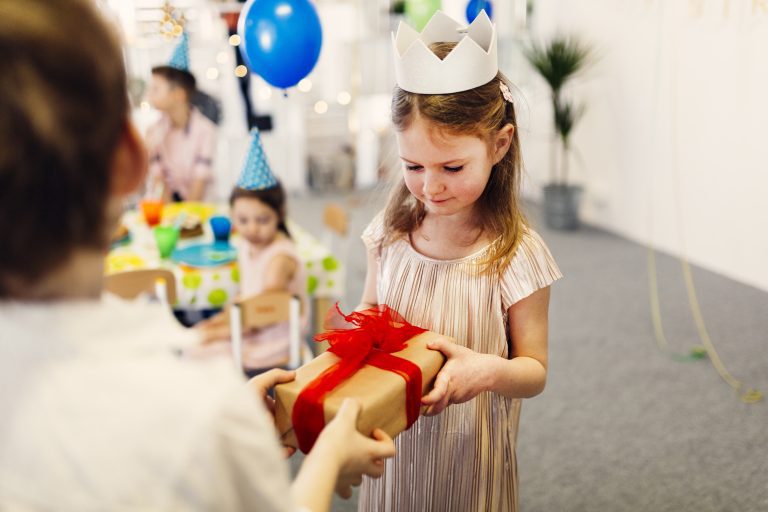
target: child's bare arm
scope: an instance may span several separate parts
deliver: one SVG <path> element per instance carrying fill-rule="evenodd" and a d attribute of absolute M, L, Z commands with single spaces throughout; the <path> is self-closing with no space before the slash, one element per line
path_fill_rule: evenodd
<path fill-rule="evenodd" d="M 436 379 L 434 389 L 422 399 L 428 407 L 426 414 L 438 414 L 449 405 L 470 400 L 482 392 L 489 391 L 511 398 L 529 398 L 542 392 L 546 383 L 549 287 L 545 287 L 510 307 L 508 311 L 509 328 L 512 341 L 512 359 L 506 359 L 495 355 L 478 353 L 445 340 L 439 340 L 429 347 L 443 352 L 448 360 Z"/>
<path fill-rule="evenodd" d="M 297 268 L 296 260 L 284 254 L 279 254 L 272 258 L 269 262 L 266 269 L 264 285 L 264 291 L 287 291 L 296 272 Z"/>
<path fill-rule="evenodd" d="M 378 305 L 377 288 L 377 279 L 379 262 L 377 254 L 370 249 L 367 253 L 367 271 L 363 293 L 360 304 L 355 309 L 358 311 L 374 307 Z"/>

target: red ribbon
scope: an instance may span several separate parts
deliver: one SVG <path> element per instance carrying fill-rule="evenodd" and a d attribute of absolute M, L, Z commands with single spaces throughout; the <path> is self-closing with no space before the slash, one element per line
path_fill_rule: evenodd
<path fill-rule="evenodd" d="M 292 420 L 301 452 L 308 453 L 325 425 L 323 403 L 325 396 L 366 364 L 399 374 L 406 381 L 406 404 L 407 428 L 411 426 L 419 417 L 422 386 L 421 368 L 409 361 L 390 354 L 405 349 L 408 340 L 426 330 L 409 324 L 398 312 L 384 305 L 345 315 L 340 310 L 337 302 L 336 310 L 352 328 L 334 329 L 314 336 L 315 341 L 328 341 L 330 345 L 328 351 L 337 355 L 341 360 L 327 369 L 306 386 L 298 396 L 292 412 Z"/>

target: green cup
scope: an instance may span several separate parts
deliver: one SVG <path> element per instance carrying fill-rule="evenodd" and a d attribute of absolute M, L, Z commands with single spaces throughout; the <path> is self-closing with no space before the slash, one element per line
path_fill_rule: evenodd
<path fill-rule="evenodd" d="M 154 235 L 161 258 L 165 259 L 169 257 L 173 251 L 179 238 L 179 229 L 173 226 L 158 226 L 154 228 Z"/>

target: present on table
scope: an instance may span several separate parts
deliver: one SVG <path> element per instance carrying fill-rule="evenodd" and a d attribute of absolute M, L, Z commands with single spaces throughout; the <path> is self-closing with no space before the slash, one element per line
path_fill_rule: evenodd
<path fill-rule="evenodd" d="M 321 430 L 335 415 L 345 398 L 356 398 L 362 406 L 356 429 L 368 437 L 375 428 L 380 428 L 392 437 L 407 429 L 417 420 L 421 410 L 421 397 L 429 392 L 444 361 L 442 353 L 427 348 L 427 342 L 443 336 L 409 324 L 395 311 L 385 305 L 344 315 L 336 308 L 351 328 L 334 329 L 315 336 L 315 341 L 328 341 L 330 349 L 297 370 L 295 380 L 275 387 L 275 415 L 276 423 L 283 445 L 296 447 L 306 453 L 310 450 Z"/>

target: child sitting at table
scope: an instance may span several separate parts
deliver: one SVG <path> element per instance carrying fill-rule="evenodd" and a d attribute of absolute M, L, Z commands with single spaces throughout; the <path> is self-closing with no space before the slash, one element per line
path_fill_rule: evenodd
<path fill-rule="evenodd" d="M 181 328 L 163 306 L 102 294 L 105 252 L 122 210 L 123 200 L 145 180 L 147 151 L 130 119 L 124 65 L 116 27 L 106 26 L 92 0 L 0 0 L 0 232 L 3 238 L 0 259 L 0 510 L 5 511 L 268 511 L 328 511 L 334 486 L 345 497 L 364 474 L 382 475 L 381 459 L 393 455 L 393 442 L 380 430 L 370 440 L 355 430 L 359 405 L 351 400 L 327 426 L 303 462 L 291 493 L 289 467 L 282 457 L 272 419 L 263 403 L 267 387 L 293 379 L 292 373 L 275 369 L 246 383 L 227 361 L 206 361 L 193 364 L 174 356 L 169 346 L 193 340 L 195 332 Z"/>
<path fill-rule="evenodd" d="M 217 130 L 215 125 L 190 103 L 196 91 L 196 78 L 189 72 L 188 37 L 185 31 L 169 64 L 153 68 L 148 97 L 152 106 L 162 112 L 162 116 L 147 132 L 146 140 L 150 156 L 149 188 L 151 193 L 162 185 L 164 201 L 199 201 L 204 199 L 213 179 L 213 158 L 216 147 Z"/>
<path fill-rule="evenodd" d="M 230 197 L 231 214 L 234 227 L 241 237 L 238 244 L 238 262 L 240 274 L 241 297 L 248 297 L 269 291 L 287 291 L 301 299 L 303 307 L 302 325 L 307 326 L 307 315 L 306 278 L 293 241 L 285 223 L 286 215 L 285 192 L 271 171 L 264 154 L 258 131 L 254 130 L 250 149 L 243 171 Z M 255 373 L 260 369 L 283 365 L 289 360 L 289 327 L 287 322 L 264 328 L 245 337 L 243 344 L 243 364 L 247 374 Z M 205 343 L 215 345 L 202 351 L 206 353 L 229 351 L 230 328 L 228 315 L 220 314 L 199 324 Z"/>

